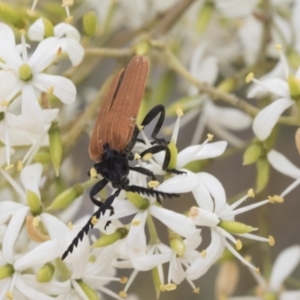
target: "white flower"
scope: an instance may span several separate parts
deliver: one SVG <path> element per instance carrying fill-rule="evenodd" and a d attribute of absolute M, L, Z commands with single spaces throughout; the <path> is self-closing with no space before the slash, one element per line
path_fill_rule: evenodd
<path fill-rule="evenodd" d="M 74 67 L 75 66 L 79 65 L 83 58 L 84 54 L 84 49 L 80 43 L 80 34 L 77 29 L 70 24 L 64 23 L 58 23 L 54 28 L 54 36 L 60 39 L 60 46 L 63 52 L 67 52 L 72 63 Z M 33 23 L 29 28 L 28 33 L 29 38 L 34 41 L 42 41 L 45 37 L 45 26 L 44 22 L 42 18 L 40 18 Z"/>
<path fill-rule="evenodd" d="M 284 197 L 300 184 L 300 169 L 296 166 L 283 155 L 275 150 L 271 150 L 268 154 L 267 156 L 270 163 L 277 171 L 285 175 L 295 179 L 295 181 L 284 190 L 280 195 L 280 197 Z"/>
<path fill-rule="evenodd" d="M 193 161 L 206 159 L 210 158 L 214 158 L 220 156 L 225 150 L 227 146 L 227 141 L 222 141 L 210 143 L 209 142 L 213 136 L 209 135 L 208 134 L 208 138 L 203 143 L 199 145 L 195 145 L 187 147 L 178 153 L 176 158 L 175 165 L 171 167 L 177 170 L 185 171 L 182 169 L 189 163 Z M 167 173 L 162 168 L 165 156 L 165 151 L 162 151 L 154 155 L 155 160 L 150 158 L 149 162 L 152 164 L 146 167 L 155 173 L 153 174 L 163 175 Z M 180 109 L 176 112 L 178 113 L 178 117 L 176 121 L 170 143 L 172 143 L 176 146 L 180 125 L 180 119 L 182 115 L 182 111 Z M 151 144 L 143 130 L 141 132 L 145 141 L 144 145 L 138 144 L 145 149 L 150 148 Z M 193 176 L 190 173 L 189 176 Z M 188 185 L 188 179 L 186 183 Z"/>
<path fill-rule="evenodd" d="M 246 265 L 253 269 L 256 269 L 240 255 L 229 242 L 230 240 L 236 247 L 239 251 L 242 246 L 241 241 L 236 239 L 225 225 L 237 225 L 233 231 L 239 236 L 260 241 L 269 242 L 269 239 L 261 237 L 248 233 L 256 229 L 240 223 L 233 223 L 235 216 L 263 205 L 269 202 L 269 200 L 265 200 L 251 205 L 236 209 L 239 205 L 245 201 L 249 195 L 243 197 L 231 205 L 226 204 L 226 197 L 224 188 L 218 180 L 213 176 L 207 173 L 202 172 L 197 174 L 199 179 L 200 185 L 193 192 L 195 199 L 200 207 L 192 207 L 189 214 L 190 217 L 196 225 L 209 227 L 212 232 L 212 244 L 216 243 L 219 247 L 213 247 L 214 255 L 209 254 L 209 247 L 206 251 L 208 255 L 212 256 L 211 260 L 213 262 L 221 256 L 223 248 L 227 247 L 229 251 L 239 259 Z M 187 271 L 188 278 L 192 279 L 196 279 L 204 274 L 199 261 L 196 267 L 192 265 Z"/>
<path fill-rule="evenodd" d="M 248 82 L 253 81 L 257 85 L 251 89 L 247 97 L 254 97 L 264 91 L 268 92 L 275 95 L 277 99 L 259 112 L 255 118 L 253 122 L 253 130 L 255 134 L 260 140 L 264 140 L 269 137 L 281 114 L 288 108 L 295 104 L 295 102 L 292 95 L 295 93 L 293 89 L 292 84 L 296 84 L 300 77 L 300 67 L 297 71 L 295 75 L 291 75 L 285 58 L 281 50 L 279 46 L 280 55 L 281 63 L 283 67 L 285 78 L 285 80 L 278 78 L 267 78 L 261 81 L 254 78 L 252 73 L 248 74 L 247 80 Z"/>
<path fill-rule="evenodd" d="M 284 282 L 290 275 L 300 262 L 300 245 L 294 245 L 282 251 L 277 258 L 274 263 L 270 277 L 268 280 L 266 279 L 259 273 L 251 271 L 259 286 L 260 296 L 255 296 L 233 297 L 229 299 L 236 300 L 249 300 L 247 299 L 256 300 L 270 299 L 287 300 L 295 300 L 300 299 L 300 291 L 288 291 L 284 289 L 283 284 Z"/>
<path fill-rule="evenodd" d="M 251 118 L 246 114 L 235 108 L 217 107 L 207 95 L 198 95 L 199 93 L 197 87 L 191 86 L 189 90 L 189 95 L 194 96 L 191 100 L 184 103 L 188 108 L 190 110 L 182 117 L 182 125 L 185 124 L 194 118 L 199 117 L 198 123 L 194 132 L 191 144 L 197 144 L 202 138 L 205 126 L 213 133 L 217 135 L 218 137 L 227 141 L 231 144 L 237 147 L 243 146 L 244 142 L 231 133 L 230 131 L 240 131 L 249 127 L 251 123 Z M 218 60 L 216 56 L 207 54 L 209 45 L 206 43 L 201 43 L 194 51 L 190 63 L 190 73 L 200 81 L 213 85 L 216 81 L 219 71 Z"/>
<path fill-rule="evenodd" d="M 42 92 L 46 92 L 53 89 L 53 94 L 66 104 L 72 103 L 75 99 L 76 95 L 76 89 L 73 83 L 65 77 L 41 73 L 55 60 L 60 48 L 60 43 L 59 39 L 53 37 L 43 40 L 37 47 L 32 55 L 28 60 L 27 53 L 27 47 L 23 35 L 21 56 L 16 47 L 14 35 L 10 27 L 0 22 L 0 56 L 3 62 L 1 62 L 0 66 L 2 69 L 0 72 L 0 77 L 2 82 L 9 82 L 9 88 L 4 85 L 0 86 L 1 101 L 11 101 L 16 94 L 21 91 L 22 95 L 22 108 L 26 105 L 28 101 L 37 101 L 34 99 L 30 99 L 30 97 L 33 93 Z"/>

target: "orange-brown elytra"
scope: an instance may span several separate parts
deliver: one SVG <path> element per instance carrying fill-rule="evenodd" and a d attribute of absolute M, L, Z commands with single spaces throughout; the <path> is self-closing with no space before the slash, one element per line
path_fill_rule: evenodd
<path fill-rule="evenodd" d="M 92 135 L 89 147 L 89 156 L 95 161 L 94 168 L 102 178 L 91 189 L 89 194 L 92 201 L 99 208 L 92 216 L 72 242 L 62 256 L 62 260 L 73 250 L 93 226 L 93 220 L 96 216 L 98 220 L 108 209 L 112 215 L 114 212 L 112 205 L 115 198 L 120 194 L 121 190 L 143 194 L 150 196 L 155 196 L 158 202 L 160 202 L 160 197 L 170 197 L 179 196 L 178 194 L 166 193 L 148 188 L 134 185 L 130 185 L 128 177 L 130 170 L 149 176 L 156 181 L 155 175 L 148 169 L 141 167 L 133 167 L 129 165 L 129 161 L 133 160 L 134 156 L 132 150 L 136 142 L 139 131 L 136 125 L 136 119 L 144 93 L 149 67 L 149 60 L 143 56 L 134 56 L 125 70 L 120 70 L 113 80 L 101 106 Z M 166 154 L 162 168 L 170 172 L 177 173 L 183 173 L 179 171 L 167 169 L 170 159 L 170 152 L 165 141 L 156 137 L 163 123 L 165 115 L 165 108 L 161 105 L 156 105 L 145 117 L 141 125 L 144 126 L 149 124 L 159 114 L 159 118 L 151 136 L 153 139 L 153 146 L 141 153 L 142 157 L 148 153 L 155 153 L 165 150 Z M 94 197 L 110 182 L 115 191 L 103 203 Z"/>

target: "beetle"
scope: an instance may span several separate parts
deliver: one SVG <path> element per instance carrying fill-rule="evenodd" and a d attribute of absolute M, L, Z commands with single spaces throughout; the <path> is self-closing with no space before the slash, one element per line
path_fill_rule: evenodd
<path fill-rule="evenodd" d="M 133 160 L 134 156 L 132 151 L 138 138 L 139 130 L 136 124 L 136 119 L 144 93 L 149 67 L 149 60 L 143 56 L 134 56 L 126 68 L 119 71 L 112 81 L 109 89 L 103 101 L 97 117 L 96 122 L 89 145 L 89 157 L 95 161 L 94 168 L 103 178 L 92 187 L 89 194 L 91 201 L 100 208 L 94 213 L 86 224 L 74 239 L 62 256 L 64 260 L 73 250 L 94 225 L 95 218 L 98 219 L 109 209 L 111 215 L 114 213 L 112 203 L 122 190 L 156 197 L 157 201 L 161 202 L 160 197 L 177 197 L 180 195 L 173 193 L 168 193 L 130 184 L 128 177 L 130 170 L 149 176 L 152 180 L 156 180 L 155 175 L 148 169 L 141 167 L 131 167 L 128 162 Z M 140 156 L 142 157 L 149 153 L 155 154 L 163 150 L 167 151 L 162 168 L 167 171 L 179 174 L 183 172 L 167 168 L 170 160 L 170 152 L 164 139 L 158 139 L 157 135 L 161 128 L 165 117 L 165 109 L 163 105 L 157 105 L 148 112 L 141 124 L 142 127 L 146 126 L 155 118 L 159 115 L 158 120 L 151 135 L 152 139 L 152 146 L 141 153 Z M 99 201 L 95 197 L 109 182 L 116 191 L 103 202 Z M 108 221 L 105 226 L 109 225 L 110 221 Z"/>

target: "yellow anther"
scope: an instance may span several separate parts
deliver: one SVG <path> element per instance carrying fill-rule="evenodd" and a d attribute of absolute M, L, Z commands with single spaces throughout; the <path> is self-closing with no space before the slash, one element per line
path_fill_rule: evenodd
<path fill-rule="evenodd" d="M 97 172 L 95 168 L 91 168 L 90 171 L 90 178 L 97 178 L 97 174 L 98 176 Z"/>
<path fill-rule="evenodd" d="M 241 250 L 242 248 L 242 244 L 241 240 L 238 239 L 236 243 L 236 248 L 237 250 Z"/>
<path fill-rule="evenodd" d="M 34 228 L 35 227 L 38 227 L 40 221 L 40 217 L 38 216 L 37 216 L 33 219 L 32 223 Z"/>
<path fill-rule="evenodd" d="M 133 219 L 131 223 L 132 226 L 139 226 L 141 222 L 141 220 L 137 219 Z"/>
<path fill-rule="evenodd" d="M 20 34 L 24 34 L 25 36 L 26 32 L 25 29 L 20 29 L 19 32 Z"/>
<path fill-rule="evenodd" d="M 253 271 L 255 271 L 255 273 L 259 274 L 260 273 L 260 269 L 258 268 L 257 268 Z"/>
<path fill-rule="evenodd" d="M 95 225 L 98 223 L 98 218 L 95 216 L 93 216 L 91 220 L 91 222 L 94 226 Z"/>
<path fill-rule="evenodd" d="M 277 51 L 281 51 L 282 49 L 282 45 L 280 44 L 275 44 L 274 46 Z"/>
<path fill-rule="evenodd" d="M 23 162 L 19 160 L 17 164 L 17 171 L 20 172 L 23 168 Z"/>
<path fill-rule="evenodd" d="M 56 53 L 56 56 L 59 56 L 62 52 L 62 48 L 60 47 L 59 47 Z"/>
<path fill-rule="evenodd" d="M 170 283 L 165 285 L 164 286 L 165 291 L 171 291 L 176 290 L 177 286 L 178 285 Z"/>
<path fill-rule="evenodd" d="M 194 206 L 193 208 L 192 206 L 189 212 L 189 217 L 195 217 L 199 215 L 199 211 L 197 207 Z"/>
<path fill-rule="evenodd" d="M 9 102 L 5 100 L 3 100 L 2 102 L 1 100 L 0 106 L 3 107 L 7 107 L 9 103 Z"/>
<path fill-rule="evenodd" d="M 148 185 L 150 188 L 154 188 L 158 186 L 159 184 L 159 182 L 157 181 L 150 181 L 149 180 Z"/>
<path fill-rule="evenodd" d="M 252 261 L 252 257 L 249 255 L 247 255 L 244 257 L 247 262 L 251 262 Z"/>
<path fill-rule="evenodd" d="M 73 229 L 73 225 L 72 222 L 69 222 L 67 225 L 69 229 Z"/>
<path fill-rule="evenodd" d="M 161 292 L 165 292 L 166 291 L 165 286 L 166 285 L 161 284 L 159 288 L 159 289 Z"/>
<path fill-rule="evenodd" d="M 254 78 L 254 74 L 255 73 L 251 72 L 246 76 L 245 81 L 246 83 L 250 83 L 253 79 Z"/>
<path fill-rule="evenodd" d="M 248 197 L 254 198 L 255 196 L 254 190 L 252 188 L 250 189 L 249 189 L 247 193 Z"/>
<path fill-rule="evenodd" d="M 14 164 L 11 164 L 5 167 L 5 169 L 6 171 L 13 168 L 14 166 Z"/>
<path fill-rule="evenodd" d="M 138 153 L 135 153 L 134 158 L 134 160 L 138 160 L 142 158 L 141 157 Z"/>
<path fill-rule="evenodd" d="M 202 250 L 200 254 L 203 258 L 206 257 L 207 253 L 206 250 Z"/>
<path fill-rule="evenodd" d="M 171 135 L 173 131 L 172 128 L 168 127 L 164 127 L 163 129 L 163 133 L 166 135 Z"/>
<path fill-rule="evenodd" d="M 119 281 L 121 284 L 126 284 L 128 280 L 128 278 L 126 277 L 121 277 Z"/>
<path fill-rule="evenodd" d="M 269 202 L 273 204 L 276 203 L 282 203 L 284 202 L 284 198 L 278 195 L 273 195 L 275 196 L 268 196 Z"/>
<path fill-rule="evenodd" d="M 200 288 L 198 287 L 194 289 L 193 292 L 193 293 L 198 294 L 200 293 Z"/>
<path fill-rule="evenodd" d="M 47 91 L 47 95 L 48 93 L 49 95 L 53 94 L 54 88 L 53 86 L 50 86 Z"/>
<path fill-rule="evenodd" d="M 182 108 L 178 107 L 176 110 L 176 113 L 178 117 L 182 117 L 184 113 L 183 112 Z"/>
<path fill-rule="evenodd" d="M 207 137 L 208 141 L 212 141 L 214 136 L 213 134 L 207 134 Z"/>
<path fill-rule="evenodd" d="M 137 126 L 139 131 L 142 131 L 144 127 L 145 126 L 137 125 Z"/>
<path fill-rule="evenodd" d="M 120 291 L 119 294 L 120 297 L 125 299 L 126 297 L 127 299 L 128 294 L 124 291 Z"/>
<path fill-rule="evenodd" d="M 269 238 L 269 244 L 270 246 L 274 246 L 275 245 L 275 241 L 274 237 L 270 235 Z"/>
<path fill-rule="evenodd" d="M 146 161 L 151 159 L 153 155 L 150 153 L 148 153 L 142 157 L 144 161 L 145 159 Z"/>
<path fill-rule="evenodd" d="M 69 7 L 73 5 L 74 3 L 74 1 L 72 0 L 63 0 L 62 3 L 62 7 Z"/>
<path fill-rule="evenodd" d="M 5 293 L 5 295 L 8 299 L 13 300 L 14 298 L 13 294 L 12 293 L 8 291 L 8 292 Z"/>

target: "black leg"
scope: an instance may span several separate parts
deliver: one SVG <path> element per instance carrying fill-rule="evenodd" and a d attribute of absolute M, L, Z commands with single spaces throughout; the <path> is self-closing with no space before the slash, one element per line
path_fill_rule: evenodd
<path fill-rule="evenodd" d="M 180 197 L 180 195 L 175 193 L 167 193 L 160 191 L 155 190 L 139 186 L 134 185 L 130 185 L 122 188 L 126 191 L 134 192 L 140 194 L 144 194 L 144 195 L 156 197 L 157 202 L 161 203 L 161 199 L 160 197 L 164 198 L 168 197 L 169 198 L 176 197 Z"/>
<path fill-rule="evenodd" d="M 147 113 L 147 114 L 142 122 L 142 124 L 140 125 L 144 126 L 148 125 L 158 114 L 159 116 L 159 118 L 157 122 L 151 135 L 151 136 L 154 140 L 158 140 L 157 139 L 156 137 L 161 128 L 165 118 L 165 109 L 163 105 L 158 105 L 154 107 Z"/>
<path fill-rule="evenodd" d="M 152 180 L 156 180 L 156 178 L 152 171 L 149 170 L 145 168 L 141 167 L 129 167 L 130 170 L 141 173 L 142 174 L 146 175 L 152 178 Z"/>
<path fill-rule="evenodd" d="M 88 234 L 89 230 L 93 228 L 94 227 L 93 220 L 95 216 L 98 220 L 100 218 L 101 214 L 101 212 L 103 216 L 107 209 L 111 211 L 110 215 L 114 214 L 113 213 L 113 209 L 112 204 L 114 200 L 119 194 L 121 190 L 117 190 L 114 194 L 108 197 L 102 204 L 99 208 L 91 217 L 86 224 L 80 231 L 69 246 L 62 256 L 62 261 L 66 258 L 68 254 L 73 252 L 74 247 L 77 247 L 78 243 L 82 240 L 85 234 Z M 105 224 L 105 229 L 108 225 L 109 221 Z"/>
<path fill-rule="evenodd" d="M 106 179 L 102 179 L 102 180 L 96 183 L 91 189 L 89 193 L 91 201 L 97 206 L 100 207 L 103 203 L 95 198 L 95 194 L 96 195 L 107 185 L 108 181 Z"/>

